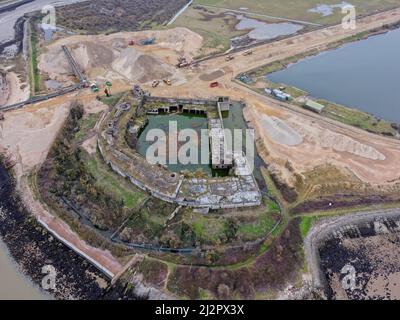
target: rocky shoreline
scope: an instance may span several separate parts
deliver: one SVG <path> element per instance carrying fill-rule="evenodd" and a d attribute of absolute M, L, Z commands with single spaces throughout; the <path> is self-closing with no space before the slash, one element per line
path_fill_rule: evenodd
<path fill-rule="evenodd" d="M 128 290 L 125 285 L 118 282 L 111 287 L 111 281 L 97 269 L 82 257 L 56 239 L 33 218 L 22 205 L 18 196 L 15 192 L 13 179 L 4 167 L 0 163 L 0 237 L 7 246 L 10 254 L 20 267 L 21 271 L 31 279 L 34 284 L 40 287 L 43 279 L 47 274 L 42 272 L 42 267 L 50 265 L 56 269 L 55 288 L 48 291 L 50 295 L 57 299 L 95 300 L 104 299 L 135 299 L 132 290 Z"/>

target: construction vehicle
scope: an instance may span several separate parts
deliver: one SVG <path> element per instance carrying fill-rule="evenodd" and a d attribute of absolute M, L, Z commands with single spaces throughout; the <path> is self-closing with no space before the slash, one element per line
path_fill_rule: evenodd
<path fill-rule="evenodd" d="M 210 87 L 213 88 L 219 87 L 219 82 L 212 82 L 211 84 L 210 82 Z"/>
<path fill-rule="evenodd" d="M 140 43 L 142 45 L 151 45 L 155 43 L 156 38 L 154 37 L 150 38 L 149 38 L 141 40 Z"/>
<path fill-rule="evenodd" d="M 179 69 L 180 68 L 188 67 L 190 64 L 187 60 L 186 58 L 181 56 L 182 57 L 178 57 L 178 64 L 176 65 Z"/>
<path fill-rule="evenodd" d="M 253 50 L 249 49 L 251 50 L 246 50 L 243 54 L 244 56 L 248 56 L 253 54 Z"/>
<path fill-rule="evenodd" d="M 154 80 L 152 84 L 153 89 L 154 88 L 158 86 L 160 82 L 159 80 Z"/>
<path fill-rule="evenodd" d="M 109 96 L 110 98 L 111 94 L 108 87 L 106 87 L 104 91 L 104 92 L 108 98 Z"/>
<path fill-rule="evenodd" d="M 4 114 L 1 110 L 0 112 L 0 121 L 1 121 L 5 119 Z"/>
<path fill-rule="evenodd" d="M 170 86 L 172 83 L 170 79 L 163 79 L 163 81 L 165 84 Z"/>
<path fill-rule="evenodd" d="M 91 83 L 90 87 L 93 93 L 94 92 L 98 92 L 99 90 L 98 85 L 95 83 Z"/>
<path fill-rule="evenodd" d="M 232 55 L 228 55 L 227 57 L 226 55 L 225 61 L 230 61 L 234 59 L 234 56 Z"/>

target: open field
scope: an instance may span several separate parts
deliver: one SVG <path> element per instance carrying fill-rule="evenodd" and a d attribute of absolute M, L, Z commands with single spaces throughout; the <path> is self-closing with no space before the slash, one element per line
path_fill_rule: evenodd
<path fill-rule="evenodd" d="M 300 20 L 317 23 L 326 24 L 332 24 L 339 23 L 343 17 L 340 8 L 333 8 L 324 12 L 331 13 L 324 17 L 323 14 L 316 12 L 311 12 L 308 10 L 315 8 L 319 5 L 323 4 L 330 5 L 338 5 L 342 1 L 334 0 L 328 0 L 324 1 L 314 0 L 305 0 L 299 1 L 283 0 L 279 1 L 269 0 L 257 0 L 253 1 L 239 0 L 196 0 L 194 4 L 214 6 L 221 8 L 233 9 L 269 15 L 289 19 Z M 354 0 L 348 2 L 355 6 L 358 15 L 365 15 L 375 13 L 379 11 L 391 9 L 400 6 L 397 0 Z"/>
<path fill-rule="evenodd" d="M 281 1 L 252 1 L 236 0 L 232 1 L 224 0 L 197 0 L 174 22 L 173 26 L 187 27 L 201 35 L 204 39 L 203 47 L 199 54 L 199 58 L 213 53 L 223 52 L 232 47 L 247 45 L 255 42 L 247 35 L 263 23 L 270 23 L 269 27 L 281 26 L 288 23 L 301 27 L 300 32 L 305 32 L 319 27 L 323 25 L 339 24 L 345 15 L 341 11 L 342 2 L 334 0 L 324 1 L 311 0 L 294 2 L 289 0 Z M 362 16 L 372 14 L 379 11 L 391 9 L 400 6 L 396 0 L 375 1 L 367 1 L 357 0 L 349 2 L 356 7 L 357 15 Z M 250 22 L 242 31 L 238 29 L 244 16 Z M 264 33 L 268 32 L 268 26 L 264 25 Z M 232 41 L 238 37 L 242 39 Z"/>

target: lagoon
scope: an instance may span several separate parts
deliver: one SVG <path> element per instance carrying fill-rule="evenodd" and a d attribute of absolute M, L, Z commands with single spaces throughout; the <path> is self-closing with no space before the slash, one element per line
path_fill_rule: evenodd
<path fill-rule="evenodd" d="M 384 34 L 371 37 L 365 40 L 347 44 L 340 48 L 307 58 L 291 65 L 286 69 L 269 74 L 267 78 L 273 82 L 287 84 L 301 89 L 310 93 L 313 97 L 325 99 L 336 103 L 361 110 L 375 115 L 380 118 L 393 122 L 400 123 L 400 28 Z"/>

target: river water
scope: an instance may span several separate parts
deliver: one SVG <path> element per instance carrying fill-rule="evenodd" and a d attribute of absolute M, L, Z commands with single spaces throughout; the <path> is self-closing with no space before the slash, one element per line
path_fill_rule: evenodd
<path fill-rule="evenodd" d="M 374 36 L 364 40 L 348 44 L 338 49 L 305 59 L 290 66 L 286 69 L 268 75 L 268 79 L 274 82 L 283 83 L 294 86 L 309 92 L 312 96 L 321 98 L 347 106 L 356 108 L 367 112 L 389 121 L 400 123 L 400 92 L 399 88 L 400 62 L 400 28 L 382 35 Z"/>
<path fill-rule="evenodd" d="M 38 288 L 34 286 L 32 282 L 20 272 L 17 265 L 10 255 L 6 246 L 0 237 L 0 300 L 19 299 L 28 300 L 47 299 L 51 297 L 48 296 Z M 0 164 L 0 215 L 2 212 L 2 206 L 7 207 L 6 203 L 8 198 L 10 195 L 8 191 L 10 180 L 8 173 Z"/>
<path fill-rule="evenodd" d="M 9 255 L 6 247 L 4 243 L 0 239 L 0 300 L 8 300 L 12 299 L 25 300 L 40 300 L 48 299 L 50 298 L 33 285 L 29 279 L 19 272 L 18 267 Z"/>

